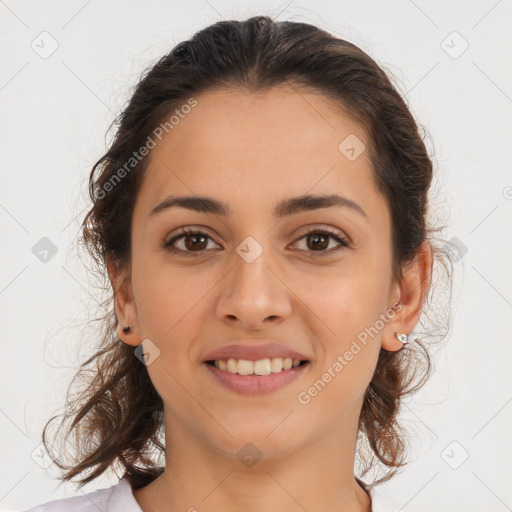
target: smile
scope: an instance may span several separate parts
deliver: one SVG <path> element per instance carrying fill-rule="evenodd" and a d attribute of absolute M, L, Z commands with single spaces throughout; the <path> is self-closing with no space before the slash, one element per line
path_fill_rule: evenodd
<path fill-rule="evenodd" d="M 207 361 L 201 365 L 215 378 L 216 382 L 236 392 L 243 394 L 259 394 L 272 392 L 285 386 L 297 378 L 307 370 L 310 365 L 309 361 L 293 360 L 289 358 L 268 358 L 256 361 L 231 359 L 225 360 Z"/>

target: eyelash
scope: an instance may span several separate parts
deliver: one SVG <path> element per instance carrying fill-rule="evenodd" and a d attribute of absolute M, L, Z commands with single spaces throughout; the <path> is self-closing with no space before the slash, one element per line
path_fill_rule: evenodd
<path fill-rule="evenodd" d="M 333 250 L 312 251 L 307 251 L 318 257 L 328 256 L 351 247 L 350 244 L 341 232 L 335 232 L 325 229 L 314 229 L 308 232 L 307 232 L 297 239 L 297 242 L 308 236 L 316 234 L 322 235 L 326 235 L 333 239 L 341 245 Z M 211 237 L 206 233 L 196 229 L 184 228 L 180 228 L 180 234 L 163 243 L 163 248 L 172 253 L 187 256 L 202 255 L 207 250 L 197 251 L 184 251 L 171 246 L 178 240 L 190 236 L 197 236 L 201 235 L 205 236 L 211 240 Z"/>

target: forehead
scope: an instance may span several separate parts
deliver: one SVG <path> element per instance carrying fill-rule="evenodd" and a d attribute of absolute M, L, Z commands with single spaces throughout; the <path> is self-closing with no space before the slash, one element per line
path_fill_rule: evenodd
<path fill-rule="evenodd" d="M 368 152 L 362 149 L 369 144 L 365 130 L 340 109 L 333 101 L 318 93 L 306 92 L 290 86 L 279 86 L 263 92 L 252 92 L 240 89 L 210 91 L 194 97 L 198 104 L 179 120 L 150 153 L 145 177 L 135 208 L 148 215 L 151 208 L 169 194 L 216 196 L 222 201 L 234 205 L 235 197 L 244 197 L 244 209 L 259 208 L 268 204 L 269 208 L 281 198 L 309 193 L 339 193 L 369 207 L 364 210 L 372 210 L 371 199 L 377 200 L 376 210 L 384 206 L 384 201 L 375 187 Z M 348 145 L 362 152 L 356 159 L 349 159 L 344 152 Z"/>

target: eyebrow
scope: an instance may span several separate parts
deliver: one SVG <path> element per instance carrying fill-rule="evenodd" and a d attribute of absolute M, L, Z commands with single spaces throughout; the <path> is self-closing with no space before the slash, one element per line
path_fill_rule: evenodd
<path fill-rule="evenodd" d="M 293 198 L 286 199 L 277 204 L 273 212 L 273 216 L 277 218 L 284 218 L 305 211 L 310 211 L 324 208 L 335 207 L 346 207 L 356 212 L 368 220 L 368 216 L 361 206 L 357 203 L 347 198 L 334 194 L 328 195 L 305 195 Z M 162 202 L 153 208 L 149 215 L 150 218 L 173 207 L 179 207 L 202 213 L 206 213 L 229 217 L 233 212 L 229 206 L 213 198 L 201 196 L 169 196 Z"/>

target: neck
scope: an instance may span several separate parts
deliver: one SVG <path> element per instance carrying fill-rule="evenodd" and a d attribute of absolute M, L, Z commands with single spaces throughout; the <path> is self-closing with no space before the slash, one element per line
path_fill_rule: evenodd
<path fill-rule="evenodd" d="M 166 432 L 173 432 L 174 436 L 166 436 L 166 469 L 157 479 L 147 486 L 133 493 L 144 512 L 166 512 L 203 510 L 229 512 L 244 510 L 264 510 L 268 512 L 296 512 L 300 510 L 322 510 L 350 512 L 368 512 L 372 509 L 369 495 L 356 481 L 354 475 L 355 431 L 349 440 L 336 431 L 311 444 L 307 444 L 287 454 L 273 457 L 268 454 L 251 465 L 245 465 L 235 456 L 229 456 L 211 445 L 202 442 L 188 429 L 180 429 L 180 424 L 166 425 Z"/>

